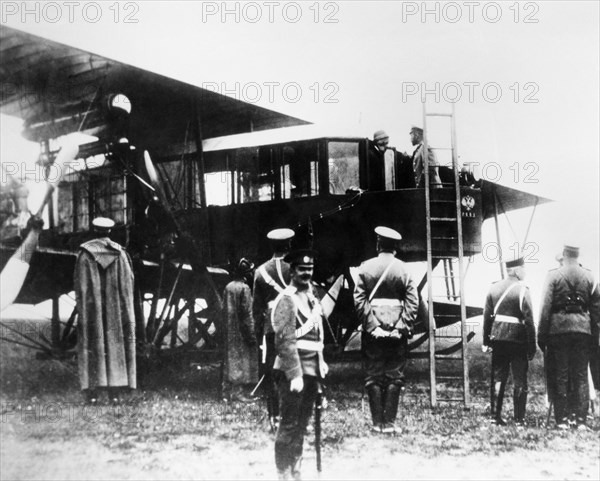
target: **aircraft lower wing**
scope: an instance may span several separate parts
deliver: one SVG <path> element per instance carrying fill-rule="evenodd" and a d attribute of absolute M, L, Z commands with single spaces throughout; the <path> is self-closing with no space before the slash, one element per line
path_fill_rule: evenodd
<path fill-rule="evenodd" d="M 46 247 L 39 247 L 33 255 L 30 266 L 22 288 L 15 301 L 16 303 L 35 304 L 73 291 L 73 275 L 76 258 L 76 253 L 70 251 L 54 249 Z M 0 244 L 0 266 L 2 270 L 17 248 L 11 247 Z"/>
<path fill-rule="evenodd" d="M 496 208 L 499 215 L 510 211 L 534 206 L 545 203 L 552 202 L 552 200 L 526 192 L 484 180 L 479 180 L 482 193 L 483 220 L 494 217 Z"/>

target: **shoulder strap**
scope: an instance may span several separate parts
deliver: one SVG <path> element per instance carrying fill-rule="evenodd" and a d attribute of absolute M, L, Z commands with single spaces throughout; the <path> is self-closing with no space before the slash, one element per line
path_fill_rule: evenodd
<path fill-rule="evenodd" d="M 577 289 L 576 288 L 563 273 L 559 271 L 559 273 L 563 279 L 564 279 L 568 286 L 572 294 L 576 294 L 577 293 Z"/>
<path fill-rule="evenodd" d="M 496 315 L 500 305 L 503 301 L 507 295 L 514 287 L 518 285 L 518 283 L 513 283 L 506 289 L 495 306 L 493 314 Z"/>
<path fill-rule="evenodd" d="M 276 257 L 275 262 L 277 273 L 281 282 L 281 285 L 286 286 L 287 284 L 284 279 L 282 271 L 281 260 L 281 258 L 277 258 Z"/>
<path fill-rule="evenodd" d="M 281 293 L 284 289 L 269 275 L 264 265 L 262 265 L 259 269 L 259 271 L 261 275 L 267 284 L 274 288 L 277 292 Z"/>
<path fill-rule="evenodd" d="M 526 290 L 526 287 L 523 285 L 520 290 L 519 297 L 519 306 L 522 313 L 523 310 L 523 306 L 524 298 Z"/>
<path fill-rule="evenodd" d="M 368 299 L 370 303 L 376 292 L 384 279 L 387 275 L 392 266 L 393 262 L 394 264 L 395 259 L 392 259 L 392 260 L 386 268 L 385 270 L 379 279 L 377 283 L 371 293 Z"/>

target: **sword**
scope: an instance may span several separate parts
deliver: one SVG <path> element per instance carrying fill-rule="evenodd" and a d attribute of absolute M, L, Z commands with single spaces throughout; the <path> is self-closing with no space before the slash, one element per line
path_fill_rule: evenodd
<path fill-rule="evenodd" d="M 321 446 L 321 412 L 323 408 L 323 393 L 321 385 L 319 383 L 315 405 L 315 438 L 316 460 L 317 471 L 319 475 L 322 471 Z"/>
<path fill-rule="evenodd" d="M 263 381 L 265 377 L 264 373 L 261 378 L 259 380 L 255 387 L 250 394 L 250 396 L 254 396 L 254 395 L 256 391 L 259 387 Z"/>

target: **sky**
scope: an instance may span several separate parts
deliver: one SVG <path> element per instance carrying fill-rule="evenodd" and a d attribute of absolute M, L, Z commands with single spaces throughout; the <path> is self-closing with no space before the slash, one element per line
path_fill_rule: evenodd
<path fill-rule="evenodd" d="M 215 91 L 326 126 L 335 134 L 350 132 L 370 137 L 376 129 L 384 129 L 390 134 L 390 144 L 410 153 L 409 127 L 423 124 L 421 99 L 425 98 L 428 111 L 448 111 L 451 101 L 455 105 L 458 154 L 462 163 L 473 162 L 475 173 L 486 179 L 555 200 L 537 208 L 526 246 L 523 242 L 532 210 L 509 213 L 510 222 L 500 219 L 503 251 L 512 256 L 517 241 L 527 254 L 528 283 L 537 308 L 546 271 L 556 266 L 555 257 L 565 243 L 581 246 L 581 262 L 598 276 L 599 246 L 599 2 L 561 1 L 516 2 L 161 2 L 51 2 L 2 2 L 1 23 Z M 467 300 L 480 306 L 490 283 L 499 278 L 499 267 L 493 262 L 496 238 L 492 220 L 484 223 L 483 240 L 486 256 L 478 256 L 470 266 L 467 281 Z M 30 146 L 21 145 L 19 122 L 2 116 L 2 159 L 32 155 Z M 447 147 L 449 125 L 429 124 L 431 143 L 437 147 Z"/>

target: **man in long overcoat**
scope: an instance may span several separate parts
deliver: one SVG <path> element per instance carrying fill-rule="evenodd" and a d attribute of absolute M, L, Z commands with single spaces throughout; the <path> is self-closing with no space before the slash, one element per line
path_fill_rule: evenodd
<path fill-rule="evenodd" d="M 88 401 L 94 402 L 98 395 L 97 389 L 108 389 L 110 398 L 118 399 L 120 391 L 129 388 L 133 389 L 137 388 L 136 371 L 134 296 L 134 278 L 131 259 L 123 247 L 109 238 L 110 231 L 115 224 L 111 219 L 99 217 L 93 220 L 94 230 L 98 237 L 81 245 L 75 267 L 74 282 L 79 319 L 77 327 L 78 341 L 78 358 L 80 385 Z"/>
<path fill-rule="evenodd" d="M 229 400 L 246 402 L 251 400 L 244 392 L 245 386 L 256 383 L 258 378 L 258 359 L 254 323 L 252 315 L 252 295 L 247 282 L 251 277 L 254 264 L 243 257 L 238 263 L 233 273 L 233 280 L 226 286 L 223 294 L 226 332 L 225 347 L 225 358 L 223 376 L 223 393 L 225 398 Z"/>

